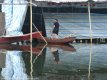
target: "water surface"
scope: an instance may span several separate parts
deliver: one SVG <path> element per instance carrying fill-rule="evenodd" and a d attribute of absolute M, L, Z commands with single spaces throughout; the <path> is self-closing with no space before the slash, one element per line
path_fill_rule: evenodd
<path fill-rule="evenodd" d="M 0 45 L 1 49 L 0 57 L 2 57 L 0 61 L 1 64 L 0 65 L 1 76 L 0 78 L 4 80 L 10 80 L 8 79 L 15 80 L 21 80 L 19 79 L 26 80 L 30 79 L 35 80 L 107 80 L 107 44 L 93 44 L 91 48 L 90 45 L 91 44 L 74 43 L 69 45 L 54 45 L 48 44 L 46 48 L 43 47 L 46 45 L 41 44 L 37 45 L 33 45 L 32 54 L 30 52 L 30 46 L 22 45 L 4 45 Z M 8 46 L 10 47 L 8 48 L 7 46 Z"/>

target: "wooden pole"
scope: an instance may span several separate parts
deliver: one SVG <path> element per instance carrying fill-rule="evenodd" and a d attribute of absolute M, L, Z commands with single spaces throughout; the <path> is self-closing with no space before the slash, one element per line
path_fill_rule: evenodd
<path fill-rule="evenodd" d="M 89 19 L 90 32 L 90 51 L 89 62 L 89 66 L 88 73 L 89 71 L 88 76 L 88 80 L 90 80 L 91 71 L 90 73 L 91 69 L 91 65 L 92 59 L 92 24 L 90 11 L 90 2 L 88 0 L 88 7 Z"/>
<path fill-rule="evenodd" d="M 32 1 L 33 0 L 30 0 L 30 43 L 32 43 L 32 3 L 31 5 Z"/>
<path fill-rule="evenodd" d="M 30 75 L 32 79 L 33 75 L 32 77 L 33 70 L 33 66 L 32 59 L 33 54 L 32 56 L 32 0 L 30 0 L 30 58 L 31 68 Z"/>

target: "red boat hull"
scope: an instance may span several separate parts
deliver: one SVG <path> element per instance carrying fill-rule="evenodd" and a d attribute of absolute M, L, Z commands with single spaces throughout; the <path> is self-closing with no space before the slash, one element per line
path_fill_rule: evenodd
<path fill-rule="evenodd" d="M 48 43 L 60 44 L 65 43 L 73 42 L 75 39 L 75 37 L 68 37 L 60 39 L 61 38 L 50 38 L 44 37 L 44 39 L 43 38 L 42 36 L 41 38 L 41 32 L 32 32 L 32 38 L 36 38 L 37 39 L 41 42 L 46 42 L 43 40 L 45 39 L 47 42 Z M 0 44 L 2 43 L 6 43 L 4 44 L 8 43 L 19 42 L 19 41 L 30 40 L 30 33 L 27 33 L 29 34 L 25 34 L 20 36 L 16 36 L 2 37 L 0 39 Z"/>
<path fill-rule="evenodd" d="M 10 37 L 12 36 L 8 37 L 1 37 L 0 39 L 0 43 L 11 43 L 20 41 L 29 40 L 30 38 L 30 32 L 29 34 L 25 34 L 21 36 L 14 36 Z M 39 32 L 32 32 L 32 38 L 36 38 L 41 36 Z"/>
<path fill-rule="evenodd" d="M 37 37 L 38 40 L 42 42 L 46 42 L 44 40 L 45 39 L 47 42 L 47 43 L 51 43 L 58 44 L 67 43 L 71 42 L 71 44 L 74 40 L 75 42 L 75 37 L 71 37 L 61 38 L 62 39 L 58 38 L 51 38 L 43 37 L 45 38 L 43 39 L 42 37 Z"/>

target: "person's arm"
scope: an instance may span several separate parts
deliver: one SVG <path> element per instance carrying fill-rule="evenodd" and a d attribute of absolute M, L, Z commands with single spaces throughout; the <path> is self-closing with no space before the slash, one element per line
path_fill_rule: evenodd
<path fill-rule="evenodd" d="M 53 29 L 55 26 L 55 22 L 53 25 Z"/>

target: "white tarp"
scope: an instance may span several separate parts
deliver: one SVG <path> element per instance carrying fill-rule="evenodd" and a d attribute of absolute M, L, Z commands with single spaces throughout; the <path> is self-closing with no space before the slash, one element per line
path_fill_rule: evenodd
<path fill-rule="evenodd" d="M 24 33 L 21 32 L 22 28 L 26 13 L 27 9 L 27 4 L 22 4 L 24 5 L 2 5 L 2 12 L 6 13 L 5 14 L 6 23 L 5 27 L 6 31 L 6 35 L 20 35 Z M 5 0 L 4 3 L 15 4 L 13 3 L 24 3 L 25 1 L 26 0 L 22 0 L 19 2 L 19 0 Z"/>
<path fill-rule="evenodd" d="M 7 36 L 16 35 L 21 35 L 23 34 L 21 30 L 22 30 L 22 28 L 25 17 L 27 9 L 27 4 L 23 4 L 23 5 L 2 5 L 2 12 L 3 12 L 5 13 L 6 25 L 5 24 L 6 34 Z M 26 72 L 24 64 L 22 57 L 22 52 L 18 51 L 7 51 L 6 54 L 6 59 L 5 68 L 2 68 L 1 74 L 4 79 L 7 80 L 27 80 L 27 74 L 24 72 Z M 4 3 L 7 3 L 12 4 L 16 3 L 20 4 L 19 3 L 19 0 L 5 0 Z M 25 0 L 21 0 L 20 2 L 23 3 L 25 2 Z"/>
<path fill-rule="evenodd" d="M 6 67 L 2 68 L 1 75 L 3 78 L 0 80 L 27 80 L 28 78 L 27 74 L 26 73 L 25 64 L 22 57 L 22 52 L 20 51 L 7 51 L 6 54 L 6 59 L 5 66 Z"/>

